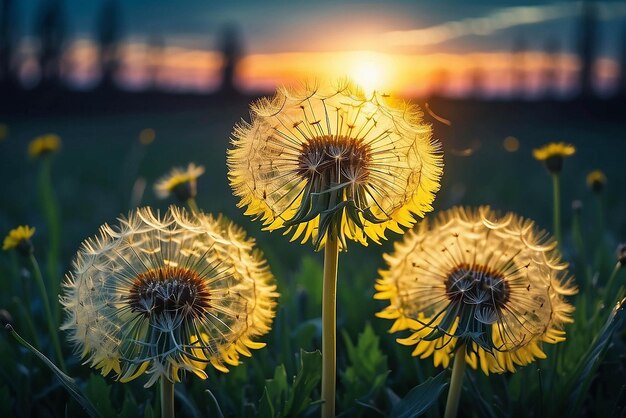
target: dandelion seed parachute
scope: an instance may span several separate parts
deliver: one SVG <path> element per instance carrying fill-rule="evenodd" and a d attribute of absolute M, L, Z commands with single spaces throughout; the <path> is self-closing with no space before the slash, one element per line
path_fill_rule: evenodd
<path fill-rule="evenodd" d="M 395 102 L 383 95 L 375 93 L 369 97 L 349 82 L 333 87 L 306 86 L 298 89 L 280 89 L 272 99 L 262 99 L 251 107 L 251 123 L 242 122 L 234 129 L 232 147 L 228 152 L 229 179 L 235 195 L 240 198 L 239 207 L 247 207 L 246 214 L 260 218 L 268 231 L 286 227 L 285 234 L 293 233 L 292 240 L 300 239 L 304 243 L 311 239 L 318 250 L 323 246 L 328 233 L 336 234 L 345 249 L 347 238 L 367 245 L 368 239 L 379 243 L 387 229 L 402 233 L 401 227 L 412 226 L 418 217 L 431 210 L 443 169 L 440 144 L 432 139 L 430 126 L 423 123 L 420 112 L 414 107 Z"/>
<path fill-rule="evenodd" d="M 555 242 L 543 231 L 539 231 L 531 220 L 509 213 L 502 217 L 488 207 L 474 209 L 455 208 L 441 213 L 430 228 L 425 221 L 417 229 L 406 234 L 402 243 L 396 244 L 394 253 L 384 256 L 389 268 L 380 272 L 381 276 L 376 285 L 375 299 L 388 300 L 390 304 L 376 315 L 394 321 L 389 332 L 410 330 L 413 334 L 397 341 L 405 345 L 415 345 L 413 355 L 423 358 L 433 356 L 434 364 L 446 367 L 459 344 L 466 344 L 466 361 L 474 368 L 480 367 L 485 374 L 515 371 L 517 365 L 525 365 L 537 358 L 545 358 L 542 343 L 557 343 L 565 340 L 564 324 L 572 321 L 571 314 L 574 308 L 566 302 L 564 296 L 575 294 L 576 290 L 567 276 L 567 264 L 561 261 Z"/>
<path fill-rule="evenodd" d="M 112 370 L 120 381 L 127 382 L 145 373 L 152 375 L 145 386 L 150 386 L 161 377 L 174 382 L 180 381 L 181 372 L 191 372 L 203 379 L 207 377 L 204 370 L 208 364 L 223 372 L 238 364 L 240 355 L 251 356 L 250 349 L 261 349 L 265 344 L 253 340 L 269 332 L 275 312 L 277 294 L 273 278 L 261 253 L 254 249 L 254 241 L 246 236 L 244 231 L 228 221 L 203 214 L 188 214 L 185 210 L 171 207 L 163 217 L 148 208 L 137 209 L 126 218 L 120 218 L 118 226 L 102 225 L 99 236 L 84 241 L 74 261 L 73 270 L 67 277 L 61 300 L 67 317 L 61 329 L 68 331 L 70 340 L 84 360 L 107 376 Z"/>

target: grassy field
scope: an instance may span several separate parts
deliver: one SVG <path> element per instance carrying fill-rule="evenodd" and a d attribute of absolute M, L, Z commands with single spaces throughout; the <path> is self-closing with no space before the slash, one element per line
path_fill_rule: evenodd
<path fill-rule="evenodd" d="M 244 416 L 258 410 L 265 380 L 276 376 L 276 367 L 283 363 L 290 383 L 299 368 L 296 359 L 301 348 L 310 351 L 319 348 L 319 327 L 322 255 L 307 245 L 292 243 L 279 232 L 261 232 L 260 223 L 245 218 L 227 182 L 226 152 L 234 123 L 248 116 L 248 98 L 204 109 L 177 111 L 117 113 L 98 115 L 0 118 L 9 128 L 9 136 L 0 143 L 0 231 L 3 235 L 16 225 L 29 224 L 37 228 L 34 244 L 43 261 L 46 248 L 46 224 L 39 207 L 37 195 L 38 162 L 26 158 L 27 142 L 39 134 L 57 133 L 64 143 L 54 161 L 53 180 L 62 218 L 62 243 L 59 273 L 67 271 L 80 241 L 96 233 L 98 226 L 131 209 L 131 189 L 139 177 L 147 185 L 140 204 L 165 209 L 170 202 L 157 200 L 151 188 L 155 180 L 174 166 L 185 166 L 190 161 L 207 167 L 199 182 L 198 205 L 206 212 L 223 213 L 247 230 L 265 253 L 278 280 L 281 294 L 280 311 L 266 348 L 225 377 L 211 374 L 208 383 L 191 379 L 180 391 L 180 407 L 187 415 L 217 412 L 205 389 L 211 388 L 226 416 Z M 586 272 L 598 273 L 601 284 L 615 264 L 614 252 L 618 242 L 626 240 L 626 169 L 626 117 L 611 116 L 551 105 L 435 101 L 430 106 L 437 115 L 451 121 L 450 127 L 427 114 L 425 119 L 433 124 L 435 137 L 443 143 L 445 167 L 442 186 L 435 202 L 435 212 L 457 205 L 487 205 L 535 219 L 542 228 L 552 229 L 551 181 L 543 166 L 532 158 L 532 149 L 550 141 L 566 141 L 576 146 L 577 154 L 565 161 L 562 179 L 564 252 L 579 283 L 585 281 Z M 347 416 L 390 414 L 395 397 L 404 398 L 411 388 L 439 372 L 430 361 L 413 359 L 408 348 L 399 346 L 386 331 L 390 323 L 372 315 L 384 305 L 371 299 L 378 268 L 383 266 L 382 256 L 400 236 L 389 232 L 387 243 L 362 248 L 354 242 L 340 258 L 338 299 L 339 335 L 340 410 Z M 550 358 L 532 364 L 519 373 L 488 378 L 477 372 L 471 374 L 461 401 L 467 416 L 522 416 L 531 407 L 530 416 L 556 415 L 546 391 L 559 384 L 559 376 L 548 376 L 553 368 Z M 40 364 L 5 338 L 1 341 L 3 357 L 0 384 L 8 390 L 8 416 L 20 411 L 26 416 L 61 416 L 67 402 L 72 413 L 81 412 Z M 122 416 L 150 415 L 156 407 L 155 395 L 136 384 L 123 385 L 96 377 L 64 347 L 71 370 L 96 406 L 104 408 L 106 392 L 114 402 L 106 406 Z M 617 373 L 625 369 L 623 328 L 599 373 L 579 413 L 588 416 L 607 413 L 624 413 L 624 381 Z M 564 373 L 572 373 L 576 362 L 599 334 L 603 322 L 596 322 L 585 334 L 583 322 L 571 329 L 581 334 L 563 343 L 580 345 L 562 357 Z M 587 267 L 571 234 L 573 200 L 583 202 L 582 221 Z M 603 169 L 608 179 L 604 193 L 597 197 L 586 186 L 585 177 L 592 169 Z M 0 259 L 2 283 L 11 284 L 18 260 L 5 254 Z M 157 138 L 150 145 L 141 145 L 136 138 L 143 128 L 154 128 Z M 505 151 L 503 140 L 511 135 L 520 142 L 516 152 Z M 11 295 L 0 299 L 20 323 Z M 595 289 L 580 285 L 593 303 Z M 444 398 L 428 412 L 437 417 Z M 19 367 L 5 365 L 8 359 L 17 359 Z M 301 414 L 315 414 L 315 405 Z M 499 386 L 508 381 L 507 393 Z"/>

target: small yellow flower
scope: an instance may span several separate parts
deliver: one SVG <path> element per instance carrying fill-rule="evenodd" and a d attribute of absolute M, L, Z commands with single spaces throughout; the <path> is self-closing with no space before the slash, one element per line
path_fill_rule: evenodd
<path fill-rule="evenodd" d="M 607 181 L 606 175 L 600 170 L 593 170 L 587 175 L 586 180 L 587 185 L 589 189 L 590 189 L 595 193 L 600 193 L 602 192 Z"/>
<path fill-rule="evenodd" d="M 203 214 L 189 214 L 183 209 L 171 207 L 163 217 L 147 208 L 138 209 L 114 226 L 102 225 L 99 236 L 84 241 L 76 256 L 72 273 L 67 276 L 61 301 L 65 309 L 66 318 L 62 328 L 83 358 L 104 375 L 114 372 L 121 382 L 130 381 L 145 373 L 151 375 L 145 387 L 164 377 L 173 383 L 181 380 L 181 373 L 190 372 L 203 379 L 208 378 L 205 369 L 209 364 L 223 372 L 228 372 L 227 366 L 238 366 L 240 355 L 251 356 L 251 349 L 261 349 L 265 344 L 254 340 L 270 331 L 278 295 L 273 277 L 261 253 L 255 249 L 254 240 L 247 238 L 244 231 L 229 221 Z"/>
<path fill-rule="evenodd" d="M 343 249 L 348 238 L 367 246 L 368 239 L 378 243 L 385 238 L 386 229 L 400 233 L 433 208 L 432 203 L 439 188 L 443 165 L 440 143 L 432 139 L 432 128 L 422 121 L 422 114 L 416 107 L 394 101 L 378 92 L 368 96 L 350 82 L 334 87 L 306 87 L 299 89 L 280 89 L 272 99 L 263 99 L 251 106 L 252 123 L 243 122 L 234 128 L 232 147 L 228 152 L 229 180 L 236 196 L 240 198 L 239 207 L 248 207 L 245 213 L 261 219 L 268 231 L 286 227 L 285 234 L 293 233 L 292 241 L 301 238 L 302 244 L 311 239 L 317 250 L 323 246 L 328 234 L 336 235 Z"/>
<path fill-rule="evenodd" d="M 35 232 L 35 228 L 24 225 L 11 230 L 4 240 L 2 249 L 5 251 L 15 249 L 23 255 L 30 255 L 33 250 L 31 239 Z"/>
<path fill-rule="evenodd" d="M 156 137 L 156 133 L 154 129 L 150 128 L 145 128 L 140 131 L 139 135 L 139 139 L 140 143 L 144 145 L 148 145 L 152 143 Z"/>
<path fill-rule="evenodd" d="M 6 124 L 2 123 L 0 123 L 0 142 L 7 138 L 9 131 L 8 127 Z"/>
<path fill-rule="evenodd" d="M 55 134 L 48 134 L 37 137 L 30 142 L 28 146 L 28 155 L 33 158 L 49 154 L 55 152 L 60 148 L 61 144 L 61 140 L 59 136 Z"/>
<path fill-rule="evenodd" d="M 394 253 L 384 256 L 389 269 L 381 271 L 381 278 L 377 281 L 375 299 L 389 300 L 390 305 L 376 315 L 394 321 L 390 332 L 409 330 L 413 333 L 408 338 L 398 339 L 400 344 L 416 346 L 413 355 L 423 358 L 432 356 L 435 364 L 447 367 L 453 354 L 460 344 L 464 344 L 466 361 L 474 368 L 480 367 L 485 374 L 515 371 L 516 365 L 525 365 L 537 358 L 545 358 L 542 343 L 555 343 L 565 340 L 564 323 L 572 322 L 573 307 L 565 301 L 564 296 L 575 294 L 576 290 L 567 278 L 567 264 L 561 261 L 555 242 L 543 231 L 538 230 L 532 221 L 511 213 L 501 216 L 486 206 L 476 209 L 456 208 L 440 213 L 431 228 L 423 221 L 416 231 L 407 233 L 402 243 L 396 244 Z"/>
<path fill-rule="evenodd" d="M 564 157 L 569 157 L 575 154 L 576 148 L 572 145 L 561 142 L 559 143 L 549 143 L 540 148 L 533 150 L 533 155 L 536 160 L 543 161 L 546 167 L 551 174 L 558 174 L 562 169 L 563 161 Z"/>
<path fill-rule="evenodd" d="M 182 202 L 195 197 L 197 193 L 197 179 L 204 173 L 205 169 L 203 166 L 197 166 L 191 162 L 186 169 L 179 167 L 173 168 L 168 174 L 164 176 L 155 183 L 154 188 L 155 194 L 160 198 L 168 198 L 172 193 Z"/>

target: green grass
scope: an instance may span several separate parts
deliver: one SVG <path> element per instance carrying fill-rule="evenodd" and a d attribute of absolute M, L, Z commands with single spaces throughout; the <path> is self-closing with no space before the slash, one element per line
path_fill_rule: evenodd
<path fill-rule="evenodd" d="M 34 243 L 39 261 L 46 260 L 49 232 L 37 196 L 38 162 L 26 159 L 26 142 L 41 133 L 54 132 L 62 136 L 63 148 L 55 157 L 51 175 L 62 218 L 58 276 L 68 271 L 74 253 L 82 240 L 95 234 L 99 225 L 127 212 L 135 176 L 143 177 L 148 184 L 142 202 L 164 210 L 169 203 L 156 200 L 150 186 L 173 166 L 196 162 L 208 169 L 199 181 L 198 205 L 205 211 L 227 215 L 254 236 L 267 257 L 282 294 L 273 330 L 264 340 L 269 344 L 226 375 L 208 369 L 209 379 L 203 382 L 190 375 L 177 389 L 176 405 L 180 416 L 219 416 L 213 395 L 225 416 L 249 416 L 259 412 L 274 416 L 316 416 L 319 412 L 318 358 L 313 353 L 321 347 L 321 294 L 322 254 L 313 252 L 311 245 L 292 243 L 279 232 L 262 232 L 260 223 L 244 217 L 227 183 L 225 156 L 233 124 L 248 113 L 244 100 L 221 108 L 196 111 L 96 116 L 5 119 L 11 135 L 0 144 L 0 236 L 21 223 L 37 227 Z M 626 279 L 622 270 L 611 293 L 603 289 L 615 263 L 614 252 L 618 242 L 626 238 L 626 174 L 620 162 L 625 154 L 624 123 L 594 121 L 580 116 L 558 120 L 533 111 L 497 113 L 498 105 L 465 109 L 460 105 L 443 107 L 434 111 L 453 121 L 450 127 L 433 121 L 435 134 L 444 143 L 445 174 L 435 205 L 435 212 L 456 205 L 488 204 L 535 219 L 542 228 L 552 229 L 551 179 L 540 164 L 532 159 L 531 149 L 549 141 L 567 141 L 577 146 L 578 154 L 566 160 L 562 176 L 564 254 L 582 292 L 571 301 L 577 306 L 574 325 L 567 327 L 568 341 L 547 349 L 548 358 L 524 367 L 517 373 L 485 377 L 479 372 L 467 373 L 459 409 L 468 416 L 560 416 L 565 411 L 588 416 L 623 416 L 626 402 L 623 313 L 607 324 L 609 298 Z M 390 233 L 386 243 L 365 248 L 353 243 L 339 259 L 338 300 L 338 411 L 346 416 L 379 416 L 423 407 L 431 417 L 442 415 L 446 390 L 440 390 L 448 378 L 432 366 L 432 360 L 414 359 L 409 347 L 400 346 L 387 331 L 390 323 L 373 315 L 385 305 L 372 299 L 377 270 L 383 266 L 382 256 L 400 236 Z M 7 335 L 0 340 L 0 416 L 64 416 L 80 416 L 85 413 L 44 364 Z M 141 380 L 124 385 L 101 377 L 72 354 L 61 332 L 68 372 L 102 415 L 158 417 L 158 396 L 155 389 L 145 390 Z M 55 358 L 28 263 L 5 252 L 0 255 L 0 307 L 11 312 L 16 330 L 33 344 L 34 338 L 24 317 L 24 290 L 30 297 L 39 347 L 47 356 Z M 583 184 L 587 173 L 598 167 L 609 177 L 606 192 L 599 200 Z M 156 129 L 157 139 L 143 150 L 136 142 L 140 130 L 147 127 Z M 581 232 L 572 229 L 571 201 L 582 200 Z M 520 151 L 508 154 L 501 143 L 509 134 L 520 139 Z"/>

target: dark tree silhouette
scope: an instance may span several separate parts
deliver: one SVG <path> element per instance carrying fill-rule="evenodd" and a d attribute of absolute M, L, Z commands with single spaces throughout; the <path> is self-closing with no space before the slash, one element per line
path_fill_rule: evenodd
<path fill-rule="evenodd" d="M 104 0 L 98 22 L 98 36 L 100 51 L 101 81 L 100 86 L 106 89 L 111 89 L 116 87 L 115 81 L 119 66 L 119 46 L 121 31 L 121 21 L 119 4 L 117 0 Z"/>
<path fill-rule="evenodd" d="M 450 75 L 448 70 L 444 68 L 439 68 L 432 73 L 431 80 L 432 80 L 430 92 L 431 96 L 436 97 L 441 97 L 445 96 L 448 90 L 450 82 Z"/>
<path fill-rule="evenodd" d="M 243 44 L 239 28 L 235 24 L 231 23 L 223 26 L 219 38 L 219 49 L 222 55 L 223 63 L 221 71 L 221 77 L 220 92 L 227 94 L 233 94 L 238 92 L 236 81 L 236 69 L 239 62 L 243 55 Z"/>
<path fill-rule="evenodd" d="M 486 74 L 484 69 L 477 66 L 470 70 L 469 75 L 470 92 L 469 93 L 470 96 L 476 99 L 482 99 L 484 96 L 486 88 L 485 83 Z"/>
<path fill-rule="evenodd" d="M 165 45 L 164 41 L 161 35 L 157 34 L 153 34 L 149 39 L 148 44 L 148 50 L 146 66 L 147 72 L 148 85 L 151 90 L 157 90 L 160 86 L 160 75 L 163 59 L 163 52 Z"/>
<path fill-rule="evenodd" d="M 541 75 L 541 84 L 543 88 L 544 94 L 547 98 L 553 98 L 559 95 L 560 59 L 559 58 L 560 48 L 558 40 L 554 38 L 547 39 L 545 46 L 545 54 L 546 60 L 544 64 L 544 69 Z"/>
<path fill-rule="evenodd" d="M 38 21 L 37 28 L 40 45 L 38 58 L 41 72 L 42 84 L 44 86 L 51 87 L 60 85 L 61 81 L 61 70 L 63 50 L 66 35 L 66 31 L 62 0 L 43 0 L 41 4 L 41 10 Z"/>
<path fill-rule="evenodd" d="M 0 7 L 0 84 L 5 85 L 10 85 L 17 82 L 17 78 L 14 65 L 17 39 L 17 35 L 15 26 L 16 22 L 15 9 L 13 0 L 1 0 Z"/>
<path fill-rule="evenodd" d="M 527 43 L 523 37 L 517 37 L 513 44 L 511 61 L 512 65 L 511 84 L 511 92 L 513 96 L 520 97 L 525 95 L 527 88 L 526 60 L 527 50 Z"/>
<path fill-rule="evenodd" d="M 594 74 L 595 53 L 597 33 L 597 12 L 595 4 L 590 0 L 583 0 L 581 7 L 581 18 L 579 30 L 579 53 L 580 65 L 579 80 L 580 96 L 583 98 L 589 98 L 594 96 L 593 78 Z"/>

